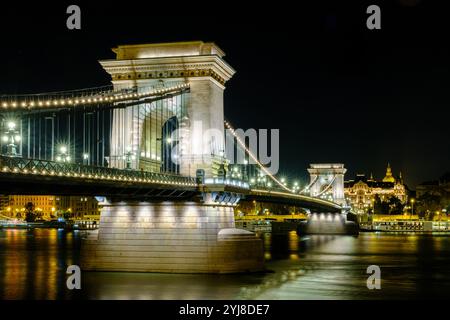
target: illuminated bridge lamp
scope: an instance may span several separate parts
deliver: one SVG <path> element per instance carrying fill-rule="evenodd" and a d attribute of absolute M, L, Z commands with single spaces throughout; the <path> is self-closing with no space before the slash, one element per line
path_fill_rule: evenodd
<path fill-rule="evenodd" d="M 7 124 L 8 129 L 10 130 L 14 130 L 16 126 L 16 123 L 15 122 L 9 121 Z"/>
<path fill-rule="evenodd" d="M 63 145 L 62 144 L 59 148 L 59 152 L 57 156 L 56 157 L 56 161 L 59 162 L 70 162 L 71 160 L 71 158 L 69 154 L 68 155 L 68 150 L 67 146 Z"/>
<path fill-rule="evenodd" d="M 3 137 L 2 136 L 2 141 L 6 143 L 7 148 L 7 152 L 6 155 L 14 157 L 18 155 L 17 153 L 18 145 L 18 144 L 21 140 L 20 131 L 16 130 L 16 126 L 17 126 L 15 121 L 8 121 L 6 124 L 6 131 Z"/>
<path fill-rule="evenodd" d="M 82 157 L 83 159 L 83 164 L 88 165 L 89 165 L 89 154 L 87 153 L 83 153 Z"/>
<path fill-rule="evenodd" d="M 134 153 L 130 147 L 128 147 L 126 152 L 124 156 L 124 159 L 126 163 L 126 169 L 130 170 L 131 168 L 131 164 L 132 160 L 135 160 L 136 158 Z"/>

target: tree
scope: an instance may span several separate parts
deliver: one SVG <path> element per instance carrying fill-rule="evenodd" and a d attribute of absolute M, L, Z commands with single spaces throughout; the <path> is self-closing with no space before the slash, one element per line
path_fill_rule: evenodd
<path fill-rule="evenodd" d="M 416 209 L 418 213 L 422 216 L 429 216 L 432 212 L 433 216 L 435 212 L 440 210 L 440 205 L 441 197 L 437 195 L 433 194 L 427 192 L 419 198 L 417 200 L 417 204 Z"/>
<path fill-rule="evenodd" d="M 377 214 L 384 215 L 389 214 L 389 203 L 385 201 L 381 201 L 381 198 L 377 195 L 375 195 L 374 198 L 374 213 Z"/>
<path fill-rule="evenodd" d="M 25 220 L 28 222 L 33 222 L 36 220 L 36 216 L 35 211 L 34 213 L 35 208 L 34 204 L 32 202 L 28 202 L 25 206 Z"/>
<path fill-rule="evenodd" d="M 380 197 L 376 194 L 374 197 L 374 201 L 373 206 L 374 207 L 373 212 L 375 214 L 382 214 L 381 211 L 382 210 L 381 201 Z"/>
<path fill-rule="evenodd" d="M 393 196 L 388 199 L 389 206 L 389 213 L 391 214 L 398 215 L 403 213 L 403 210 L 404 206 L 398 197 L 394 196 Z"/>

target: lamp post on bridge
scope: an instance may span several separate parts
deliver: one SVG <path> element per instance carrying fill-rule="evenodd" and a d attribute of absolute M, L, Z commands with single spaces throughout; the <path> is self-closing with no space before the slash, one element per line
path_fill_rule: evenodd
<path fill-rule="evenodd" d="M 16 123 L 13 121 L 8 121 L 6 125 L 7 129 L 3 137 L 2 138 L 3 142 L 7 143 L 7 156 L 9 156 L 14 157 L 18 155 L 17 150 L 18 146 L 17 144 L 21 141 L 21 137 L 19 132 L 16 128 Z"/>
<path fill-rule="evenodd" d="M 59 148 L 59 152 L 56 157 L 56 161 L 58 162 L 62 162 L 67 163 L 71 161 L 71 156 L 69 155 L 67 146 L 63 145 L 62 144 Z"/>
<path fill-rule="evenodd" d="M 126 168 L 127 170 L 131 170 L 131 161 L 134 161 L 135 159 L 135 154 L 130 147 L 129 147 L 124 155 L 124 157 L 126 164 Z"/>
<path fill-rule="evenodd" d="M 87 153 L 83 153 L 83 165 L 89 165 L 90 163 L 89 164 L 90 160 L 89 162 L 90 158 L 90 155 Z"/>

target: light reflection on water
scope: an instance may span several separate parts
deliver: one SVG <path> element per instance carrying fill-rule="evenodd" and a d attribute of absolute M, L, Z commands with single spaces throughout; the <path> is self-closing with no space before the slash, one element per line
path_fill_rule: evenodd
<path fill-rule="evenodd" d="M 442 235 L 364 233 L 357 237 L 349 236 L 314 236 L 300 237 L 294 232 L 283 235 L 262 234 L 268 273 L 224 275 L 168 274 L 103 272 L 86 272 L 82 274 L 82 290 L 66 290 L 66 267 L 79 262 L 80 233 L 51 229 L 31 230 L 0 230 L 0 299 L 7 299 L 234 299 L 397 299 L 441 297 L 450 295 L 450 237 Z M 366 267 L 372 264 L 380 265 L 382 272 L 382 290 L 368 290 L 366 286 Z"/>

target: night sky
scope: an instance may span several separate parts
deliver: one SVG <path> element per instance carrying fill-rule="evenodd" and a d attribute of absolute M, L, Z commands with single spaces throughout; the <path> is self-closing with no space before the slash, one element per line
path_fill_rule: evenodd
<path fill-rule="evenodd" d="M 41 2 L 30 5 L 20 3 L 2 6 L 0 13 L 1 41 L 1 57 L 0 94 L 46 92 L 99 86 L 109 84 L 109 79 L 96 60 L 115 58 L 111 48 L 119 44 L 127 44 L 193 40 L 214 41 L 226 52 L 225 60 L 238 71 L 227 84 L 225 99 L 225 116 L 236 128 L 279 128 L 281 137 L 281 166 L 283 175 L 305 179 L 307 164 L 318 162 L 343 162 L 348 169 L 347 180 L 361 171 L 382 179 L 388 161 L 397 176 L 400 169 L 408 185 L 413 188 L 420 182 L 437 178 L 450 169 L 449 113 L 450 63 L 448 12 L 427 1 L 404 0 L 385 2 L 375 1 L 329 6 L 325 4 L 309 7 L 302 3 L 299 7 L 278 2 L 265 6 L 261 0 L 246 8 L 230 2 L 208 2 L 194 6 L 191 2 L 167 2 L 166 7 L 147 0 L 145 5 L 128 1 L 115 8 L 112 1 L 95 5 L 73 2 L 45 5 Z M 66 29 L 66 9 L 69 4 L 79 4 L 82 11 L 82 30 Z M 382 12 L 382 30 L 366 29 L 366 9 L 369 4 L 379 4 Z"/>

